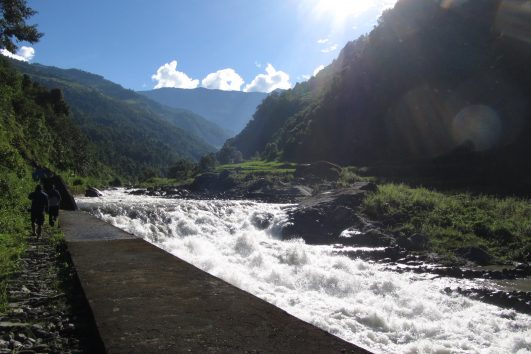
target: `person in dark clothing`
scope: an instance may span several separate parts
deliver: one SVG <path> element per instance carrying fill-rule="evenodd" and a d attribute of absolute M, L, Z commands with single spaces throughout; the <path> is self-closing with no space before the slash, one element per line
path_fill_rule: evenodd
<path fill-rule="evenodd" d="M 44 222 L 45 212 L 48 207 L 48 198 L 47 194 L 42 191 L 42 187 L 39 185 L 37 185 L 34 192 L 30 193 L 28 197 L 32 202 L 31 209 L 32 236 L 40 237 L 42 232 L 42 226 Z"/>
<path fill-rule="evenodd" d="M 53 227 L 58 218 L 61 199 L 61 195 L 60 194 L 55 187 L 55 185 L 52 185 L 50 190 L 48 194 L 48 203 L 49 225 Z"/>

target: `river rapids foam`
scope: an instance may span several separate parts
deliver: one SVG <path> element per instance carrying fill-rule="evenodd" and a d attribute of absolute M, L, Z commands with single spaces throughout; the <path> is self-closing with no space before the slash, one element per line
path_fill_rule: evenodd
<path fill-rule="evenodd" d="M 275 305 L 295 316 L 352 343 L 380 353 L 531 353 L 531 317 L 467 298 L 455 293 L 445 294 L 444 288 L 488 286 L 480 280 L 473 281 L 407 273 L 400 274 L 385 270 L 377 263 L 345 257 L 333 246 L 306 245 L 302 240 L 283 241 L 278 238 L 279 230 L 286 221 L 285 205 L 260 203 L 249 201 L 167 199 L 129 195 L 120 190 L 107 192 L 104 198 L 79 198 L 78 204 L 82 210 L 87 211 L 101 219 L 138 236 L 207 272 L 226 281 Z"/>

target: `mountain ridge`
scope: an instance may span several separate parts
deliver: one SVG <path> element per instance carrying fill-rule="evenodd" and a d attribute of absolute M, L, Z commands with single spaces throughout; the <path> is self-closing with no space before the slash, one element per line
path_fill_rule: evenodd
<path fill-rule="evenodd" d="M 324 159 L 344 164 L 368 164 L 378 162 L 431 158 L 450 153 L 464 144 L 472 143 L 472 149 L 484 150 L 487 140 L 491 139 L 488 149 L 519 143 L 530 129 L 529 106 L 531 79 L 525 63 L 531 60 L 530 47 L 503 33 L 513 33 L 514 10 L 505 8 L 500 0 L 457 3 L 445 8 L 442 3 L 417 0 L 399 0 L 394 8 L 383 13 L 377 25 L 371 33 L 346 44 L 335 61 L 308 81 L 298 84 L 292 89 L 267 98 L 243 131 L 227 143 L 242 152 L 247 158 L 264 151 L 267 144 L 274 144 L 279 148 L 281 158 L 300 162 Z M 490 125 L 499 127 L 496 136 L 489 138 L 487 130 Z M 471 127 L 474 123 L 484 126 L 483 132 Z M 524 12 L 518 16 L 530 16 Z"/>
<path fill-rule="evenodd" d="M 195 89 L 165 88 L 143 91 L 138 91 L 138 93 L 167 106 L 189 110 L 198 114 L 224 128 L 234 135 L 240 131 L 252 117 L 257 107 L 268 94 L 259 92 L 226 91 L 215 89 L 208 89 L 200 87 Z"/>
<path fill-rule="evenodd" d="M 202 155 L 214 151 L 214 147 L 195 135 L 182 129 L 168 119 L 168 111 L 177 116 L 181 113 L 161 105 L 105 79 L 101 76 L 76 69 L 63 69 L 36 64 L 31 64 L 10 60 L 12 66 L 46 87 L 61 89 L 70 108 L 72 120 L 89 138 L 95 146 L 98 158 L 104 163 L 112 167 L 120 174 L 126 176 L 146 176 L 156 174 L 164 175 L 170 165 L 180 158 L 198 160 Z M 190 112 L 192 118 L 197 116 Z"/>

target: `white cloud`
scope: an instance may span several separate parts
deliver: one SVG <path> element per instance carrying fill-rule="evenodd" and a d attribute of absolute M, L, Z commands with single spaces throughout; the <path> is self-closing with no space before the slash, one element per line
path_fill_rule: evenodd
<path fill-rule="evenodd" d="M 329 46 L 320 50 L 322 51 L 320 52 L 324 53 L 328 53 L 334 51 L 338 48 L 338 45 L 337 44 L 333 44 Z"/>
<path fill-rule="evenodd" d="M 156 74 L 152 75 L 152 80 L 157 81 L 157 83 L 154 88 L 170 87 L 190 89 L 197 88 L 199 84 L 199 80 L 195 80 L 189 77 L 184 73 L 176 70 L 178 61 L 174 60 L 169 63 L 167 63 L 158 68 Z"/>
<path fill-rule="evenodd" d="M 262 66 L 262 64 L 260 62 L 256 61 L 255 60 L 255 65 L 257 68 L 261 68 Z"/>
<path fill-rule="evenodd" d="M 312 76 L 316 76 L 318 72 L 322 70 L 322 68 L 323 70 L 325 66 L 323 65 L 319 65 L 318 67 L 314 69 Z"/>
<path fill-rule="evenodd" d="M 319 39 L 315 42 L 318 44 L 325 44 L 330 41 L 329 40 L 328 38 L 321 38 L 323 39 Z"/>
<path fill-rule="evenodd" d="M 1 49 L 0 52 L 3 55 L 17 60 L 26 62 L 30 61 L 34 58 L 35 54 L 35 52 L 34 48 L 25 46 L 21 46 L 18 50 L 16 54 L 14 54 L 5 49 Z"/>
<path fill-rule="evenodd" d="M 265 69 L 266 73 L 264 74 L 259 74 L 253 79 L 251 83 L 247 84 L 244 89 L 245 92 L 270 92 L 277 89 L 288 89 L 292 87 L 290 80 L 289 74 L 282 71 L 277 71 L 271 64 L 267 64 Z"/>
<path fill-rule="evenodd" d="M 208 74 L 201 82 L 203 87 L 210 89 L 217 89 L 227 91 L 233 90 L 234 91 L 240 91 L 241 87 L 244 83 L 244 81 L 240 75 L 232 68 L 225 68 L 217 71 L 213 73 Z"/>

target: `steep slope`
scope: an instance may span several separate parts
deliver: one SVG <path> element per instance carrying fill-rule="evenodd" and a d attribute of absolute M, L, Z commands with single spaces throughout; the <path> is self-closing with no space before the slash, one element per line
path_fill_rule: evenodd
<path fill-rule="evenodd" d="M 531 57 L 528 33 L 531 13 L 523 1 L 444 1 L 400 0 L 395 7 L 382 15 L 376 28 L 368 35 L 347 44 L 335 61 L 313 79 L 265 100 L 245 129 L 226 143 L 238 149 L 247 157 L 264 150 L 267 143 L 276 143 L 284 159 L 302 161 L 325 159 L 346 164 L 373 164 L 379 161 L 398 161 L 430 158 L 450 153 L 456 150 L 487 151 L 503 148 L 504 154 L 520 153 L 522 157 L 529 151 L 530 121 L 531 73 L 528 67 Z"/>
<path fill-rule="evenodd" d="M 96 147 L 98 158 L 121 174 L 134 177 L 154 173 L 163 173 L 179 156 L 195 160 L 215 149 L 200 138 L 178 126 L 187 126 L 191 130 L 202 131 L 200 120 L 196 120 L 197 116 L 190 112 L 176 111 L 149 100 L 135 93 L 96 75 L 73 69 L 67 70 L 35 64 L 30 64 L 13 61 L 15 67 L 35 80 L 48 87 L 61 89 L 71 110 L 73 120 L 89 138 Z M 207 122 L 204 124 L 210 129 L 213 125 Z"/>
<path fill-rule="evenodd" d="M 226 129 L 233 135 L 241 131 L 251 118 L 257 107 L 267 95 L 266 93 L 256 92 L 247 92 L 215 90 L 202 88 L 190 89 L 166 88 L 137 92 L 160 103 L 171 107 L 189 110 L 198 114 Z"/>
<path fill-rule="evenodd" d="M 120 100 L 124 100 L 131 105 L 136 105 L 137 108 L 144 109 L 167 120 L 188 133 L 196 136 L 213 146 L 220 146 L 230 135 L 227 131 L 201 116 L 185 109 L 175 109 L 156 102 L 136 93 L 132 90 L 128 90 L 117 84 L 105 79 L 101 76 L 75 69 L 61 69 L 59 68 L 35 64 L 29 69 L 37 76 L 52 77 L 78 83 L 93 88 L 107 96 Z"/>
<path fill-rule="evenodd" d="M 46 167 L 52 170 L 73 173 L 81 176 L 96 175 L 109 169 L 97 162 L 94 152 L 94 147 L 69 117 L 69 108 L 63 98 L 61 91 L 56 89 L 49 90 L 17 72 L 4 57 L 0 57 L 0 169 L 0 184 L 1 194 L 8 193 L 7 189 L 9 185 L 3 177 L 12 174 L 22 178 L 27 175 L 30 169 L 41 167 Z"/>

